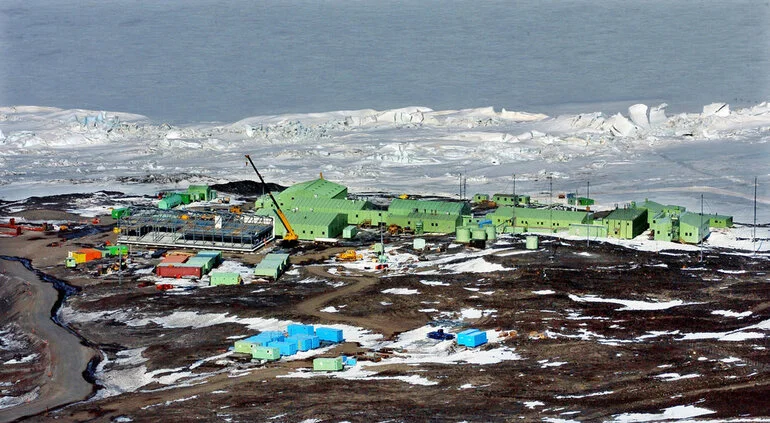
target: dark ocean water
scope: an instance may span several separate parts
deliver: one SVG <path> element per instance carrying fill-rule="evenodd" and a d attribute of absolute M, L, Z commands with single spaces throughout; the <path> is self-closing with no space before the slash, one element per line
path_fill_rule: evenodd
<path fill-rule="evenodd" d="M 32 0 L 4 0 L 0 6 L 0 105 L 34 105 L 132 112 L 172 122 L 231 121 L 255 115 L 368 108 L 385 109 L 416 105 L 442 110 L 485 106 L 550 113 L 577 111 L 624 111 L 629 104 L 668 102 L 670 111 L 699 111 L 702 105 L 721 100 L 738 107 L 770 100 L 770 2 L 757 0 L 709 1 L 474 1 L 283 1 Z"/>

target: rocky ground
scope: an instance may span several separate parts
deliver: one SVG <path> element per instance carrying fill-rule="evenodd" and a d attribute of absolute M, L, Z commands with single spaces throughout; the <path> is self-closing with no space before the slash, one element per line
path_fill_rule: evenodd
<path fill-rule="evenodd" d="M 97 263 L 71 271 L 61 265 L 67 250 L 113 238 L 111 231 L 63 241 L 54 233 L 32 233 L 1 241 L 3 254 L 33 257 L 33 266 L 83 288 L 67 300 L 59 316 L 104 357 L 96 373 L 98 389 L 93 398 L 30 417 L 28 421 L 156 421 L 160 420 L 243 421 L 541 421 L 618 421 L 679 415 L 721 419 L 770 416 L 769 343 L 770 295 L 767 257 L 712 249 L 703 253 L 674 250 L 645 252 L 605 243 L 542 238 L 539 250 L 525 251 L 523 239 L 513 235 L 479 250 L 452 244 L 450 237 L 429 237 L 430 251 L 414 252 L 409 239 L 390 239 L 391 257 L 413 257 L 385 272 L 334 261 L 334 254 L 347 247 L 301 246 L 292 251 L 292 268 L 277 281 L 211 288 L 194 283 L 165 293 L 146 283 L 156 259 L 134 253 L 130 269 L 121 274 L 97 274 Z M 227 355 L 234 340 L 255 333 L 255 327 L 268 321 L 348 325 L 347 343 L 318 351 L 319 356 L 358 355 L 359 364 L 338 374 L 309 374 L 313 356 L 264 364 L 243 362 Z M 2 395 L 15 397 L 34 390 L 43 377 L 38 361 L 7 364 L 41 350 L 41 342 L 12 323 L 2 328 Z M 488 331 L 491 342 L 473 350 L 425 339 L 421 332 L 434 325 L 455 333 L 470 326 Z M 2 287 L 4 302 L 18 302 L 23 292 Z M 231 261 L 256 262 L 259 257 L 227 256 Z M 19 317 L 5 313 L 2 320 L 12 322 Z M 46 247 L 56 240 L 61 246 Z"/>

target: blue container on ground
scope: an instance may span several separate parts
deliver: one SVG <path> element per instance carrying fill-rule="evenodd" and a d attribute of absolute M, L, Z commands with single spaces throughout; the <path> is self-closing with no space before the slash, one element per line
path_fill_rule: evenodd
<path fill-rule="evenodd" d="M 283 332 L 277 331 L 265 331 L 251 338 L 255 338 L 255 341 L 259 343 L 263 346 L 268 346 L 267 344 L 274 341 L 284 341 Z"/>
<path fill-rule="evenodd" d="M 288 324 L 287 331 L 289 336 L 300 335 L 314 335 L 314 328 L 312 325 L 292 324 Z"/>
<path fill-rule="evenodd" d="M 281 356 L 288 356 L 296 354 L 298 350 L 298 345 L 294 342 L 272 341 L 267 346 L 271 347 L 275 347 L 279 349 Z"/>
<path fill-rule="evenodd" d="M 299 351 L 307 351 L 312 349 L 312 342 L 310 338 L 306 336 L 300 335 L 296 335 L 294 336 L 290 336 L 286 338 L 286 342 L 296 343 Z"/>
<path fill-rule="evenodd" d="M 297 338 L 301 339 L 305 339 L 309 341 L 310 343 L 310 348 L 312 349 L 319 348 L 320 344 L 320 341 L 318 337 L 314 335 L 296 335 Z"/>
<path fill-rule="evenodd" d="M 335 343 L 344 342 L 343 334 L 341 329 L 337 329 L 324 327 L 317 327 L 315 333 L 320 341 L 325 341 Z"/>
<path fill-rule="evenodd" d="M 486 343 L 487 339 L 486 332 L 481 331 L 477 329 L 468 329 L 457 334 L 457 345 L 464 345 L 468 347 L 475 347 Z"/>

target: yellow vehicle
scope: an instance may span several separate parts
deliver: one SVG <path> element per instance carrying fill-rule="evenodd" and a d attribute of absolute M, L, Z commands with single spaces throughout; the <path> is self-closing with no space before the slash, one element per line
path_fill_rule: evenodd
<path fill-rule="evenodd" d="M 237 214 L 241 214 L 242 213 L 242 209 L 241 206 L 234 205 L 229 208 L 229 212 Z"/>
<path fill-rule="evenodd" d="M 354 261 L 362 259 L 362 255 L 361 254 L 357 254 L 356 251 L 351 249 L 352 250 L 347 250 L 343 252 L 336 255 L 336 259 L 339 261 Z"/>

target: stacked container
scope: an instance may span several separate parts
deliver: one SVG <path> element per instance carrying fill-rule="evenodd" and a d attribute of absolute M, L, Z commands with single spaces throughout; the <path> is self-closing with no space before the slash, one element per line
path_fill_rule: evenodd
<path fill-rule="evenodd" d="M 273 341 L 266 346 L 277 348 L 282 356 L 290 356 L 296 354 L 298 350 L 298 344 L 294 342 L 280 341 Z"/>

